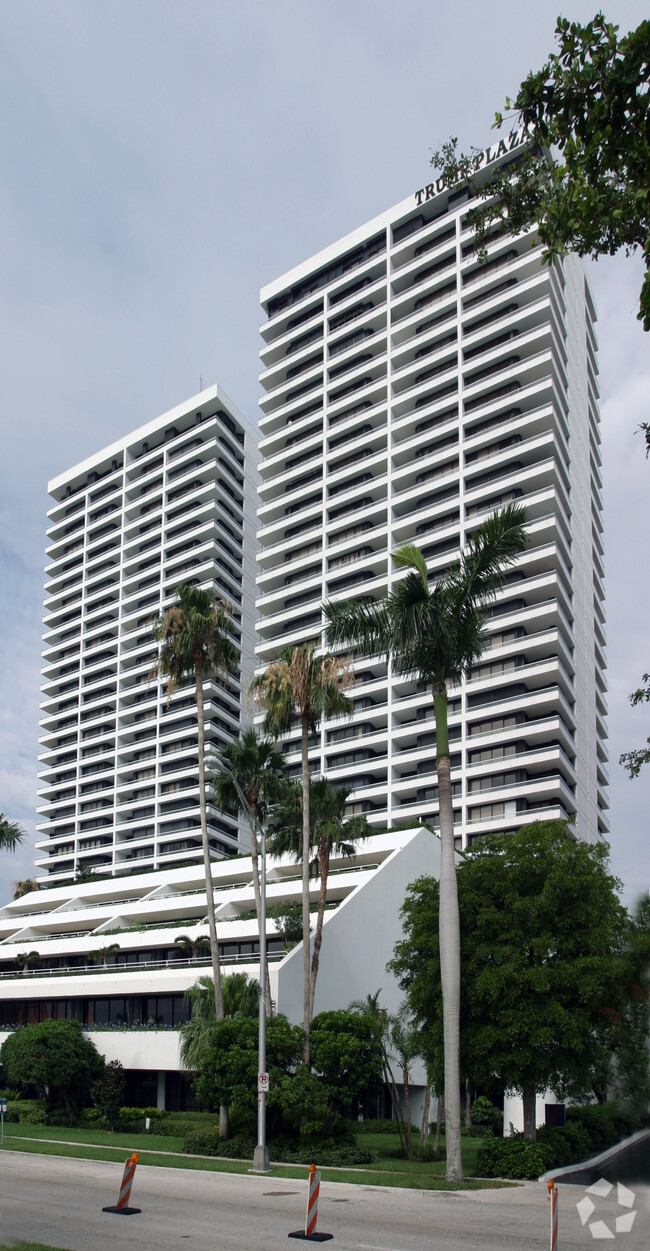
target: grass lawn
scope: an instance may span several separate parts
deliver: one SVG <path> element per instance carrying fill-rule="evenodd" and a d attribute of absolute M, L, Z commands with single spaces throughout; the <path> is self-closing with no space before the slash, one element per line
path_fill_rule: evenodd
<path fill-rule="evenodd" d="M 65 1249 L 51 1247 L 48 1243 L 48 1245 L 22 1241 L 17 1243 L 13 1242 L 9 1244 L 4 1243 L 0 1244 L 0 1251 L 65 1251 Z"/>
<path fill-rule="evenodd" d="M 367 1134 L 357 1133 L 359 1145 L 373 1152 L 377 1157 L 377 1164 L 369 1167 L 377 1168 L 397 1174 L 409 1174 L 415 1177 L 432 1175 L 445 1178 L 445 1161 L 424 1163 L 397 1158 L 394 1153 L 399 1149 L 400 1143 L 398 1134 Z M 470 1178 L 475 1174 L 477 1156 L 483 1139 L 477 1138 L 462 1137 L 461 1144 L 463 1167 L 466 1177 Z M 417 1144 L 418 1135 L 417 1131 L 414 1135 L 414 1144 Z M 440 1141 L 443 1147 L 445 1141 L 443 1136 Z"/>
<path fill-rule="evenodd" d="M 194 1170 L 245 1174 L 251 1171 L 251 1163 L 181 1155 L 183 1139 L 143 1133 L 129 1134 L 113 1134 L 98 1130 L 85 1130 L 12 1123 L 5 1127 L 5 1150 L 79 1158 L 108 1160 L 120 1165 L 127 1154 L 138 1150 L 141 1164 Z M 342 1169 L 321 1168 L 322 1182 L 339 1181 L 357 1184 L 431 1190 L 496 1188 L 509 1183 L 479 1181 L 471 1178 L 460 1183 L 447 1182 L 444 1177 L 444 1164 L 424 1164 L 391 1158 L 389 1153 L 400 1144 L 397 1135 L 359 1135 L 360 1141 L 378 1154 L 379 1158 L 375 1165 Z M 306 1179 L 307 1166 L 272 1164 L 270 1177 Z M 463 1139 L 463 1151 L 465 1156 L 465 1143 L 471 1148 L 474 1140 Z"/>

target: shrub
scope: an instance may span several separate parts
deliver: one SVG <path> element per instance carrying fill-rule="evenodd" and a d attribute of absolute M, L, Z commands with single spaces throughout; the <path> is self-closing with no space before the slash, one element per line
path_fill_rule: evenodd
<path fill-rule="evenodd" d="M 643 1118 L 613 1101 L 606 1104 L 585 1105 L 580 1107 L 571 1107 L 567 1109 L 567 1125 L 578 1125 L 585 1131 L 588 1137 L 589 1154 L 597 1154 L 642 1127 Z"/>
<path fill-rule="evenodd" d="M 358 1133 L 367 1134 L 399 1134 L 397 1122 L 387 1118 L 367 1118 L 361 1122 L 355 1123 L 355 1128 Z"/>
<path fill-rule="evenodd" d="M 478 1152 L 476 1168 L 476 1175 L 482 1177 L 499 1177 L 535 1180 L 548 1168 L 544 1153 L 539 1144 L 531 1142 L 520 1135 L 508 1138 L 494 1138 L 485 1140 Z"/>
<path fill-rule="evenodd" d="M 537 1140 L 547 1161 L 546 1168 L 557 1168 L 587 1159 L 592 1152 L 588 1133 L 578 1122 L 567 1122 L 565 1127 L 541 1127 L 537 1132 Z"/>
<path fill-rule="evenodd" d="M 353 1145 L 342 1145 L 334 1140 L 320 1140 L 310 1143 L 296 1143 L 284 1138 L 276 1138 L 269 1143 L 270 1158 L 275 1162 L 306 1164 L 315 1163 L 325 1166 L 347 1166 L 357 1164 L 373 1163 L 376 1158 L 372 1153 Z M 196 1130 L 186 1135 L 184 1151 L 191 1154 L 248 1160 L 252 1159 L 256 1144 L 253 1139 L 242 1136 L 236 1136 L 226 1140 L 220 1137 L 216 1126 L 210 1130 Z"/>
<path fill-rule="evenodd" d="M 19 1099 L 8 1102 L 5 1120 L 11 1120 L 16 1122 L 35 1124 L 45 1124 L 47 1120 L 47 1112 L 45 1102 L 37 1099 Z"/>
<path fill-rule="evenodd" d="M 283 1137 L 276 1137 L 269 1144 L 270 1159 L 277 1162 L 303 1164 L 315 1163 L 319 1166 L 345 1167 L 351 1165 L 370 1164 L 376 1161 L 375 1154 L 359 1146 L 355 1141 L 342 1143 L 335 1138 L 293 1141 Z"/>
<path fill-rule="evenodd" d="M 252 1139 L 236 1136 L 229 1139 L 220 1138 L 218 1127 L 208 1130 L 200 1130 L 194 1129 L 185 1135 L 184 1152 L 189 1154 L 248 1160 L 252 1159 L 256 1144 Z"/>
<path fill-rule="evenodd" d="M 471 1130 L 476 1129 L 480 1131 L 481 1128 L 489 1129 L 496 1135 L 501 1135 L 503 1123 L 503 1112 L 492 1105 L 489 1099 L 482 1094 L 474 1100 L 471 1110 Z"/>

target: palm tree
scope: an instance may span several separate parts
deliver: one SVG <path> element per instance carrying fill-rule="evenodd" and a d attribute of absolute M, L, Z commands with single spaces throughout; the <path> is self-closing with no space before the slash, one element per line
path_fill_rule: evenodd
<path fill-rule="evenodd" d="M 367 993 L 365 1000 L 354 1000 L 349 1005 L 349 1010 L 354 1011 L 365 1017 L 370 1022 L 375 1040 L 381 1052 L 384 1083 L 388 1090 L 399 1135 L 401 1147 L 406 1151 L 407 1144 L 405 1126 L 395 1078 L 390 1061 L 394 1059 L 392 1047 L 392 1028 L 396 1019 L 389 1014 L 388 1010 L 379 1005 L 380 989 L 373 994 Z"/>
<path fill-rule="evenodd" d="M 195 681 L 198 731 L 198 766 L 200 814 L 210 945 L 213 973 L 216 1020 L 222 1019 L 224 1013 L 221 974 L 215 915 L 205 789 L 205 765 L 204 682 L 237 672 L 239 652 L 233 640 L 235 629 L 222 603 L 216 599 L 212 591 L 181 584 L 176 589 L 177 600 L 153 626 L 154 636 L 161 646 L 155 673 L 168 676 L 167 691 L 169 697 L 180 683 L 189 679 Z"/>
<path fill-rule="evenodd" d="M 242 732 L 239 737 L 221 749 L 217 759 L 217 767 L 224 770 L 216 774 L 214 781 L 214 794 L 217 805 L 223 810 L 235 810 L 248 818 L 251 832 L 251 854 L 253 874 L 253 885 L 260 946 L 266 939 L 262 924 L 262 908 L 258 853 L 258 834 L 262 825 L 266 822 L 271 805 L 279 799 L 284 783 L 284 757 L 270 738 L 259 738 L 255 730 L 251 728 Z M 268 962 L 266 968 L 266 1005 L 267 1015 L 272 1011 Z"/>
<path fill-rule="evenodd" d="M 181 952 L 185 954 L 189 960 L 195 959 L 201 951 L 210 950 L 210 940 L 209 935 L 199 935 L 193 938 L 185 934 L 181 934 L 174 939 L 174 944 L 179 947 Z"/>
<path fill-rule="evenodd" d="M 416 544 L 405 544 L 392 555 L 397 568 L 408 570 L 406 576 L 395 583 L 384 600 L 378 603 L 352 601 L 326 604 L 327 638 L 331 645 L 357 644 L 368 654 L 384 654 L 391 659 L 394 674 L 411 675 L 432 686 L 436 733 L 441 851 L 439 932 L 443 1001 L 447 1146 L 447 1180 L 462 1180 L 460 1123 L 459 1022 L 460 990 L 460 934 L 454 852 L 453 812 L 448 731 L 448 687 L 459 683 L 481 656 L 487 640 L 485 609 L 503 583 L 504 573 L 526 546 L 524 508 L 514 503 L 488 517 L 470 537 L 465 551 L 430 588 L 426 560 Z"/>
<path fill-rule="evenodd" d="M 196 1070 L 199 1066 L 216 1023 L 213 979 L 206 975 L 198 979 L 197 983 L 185 992 L 185 1000 L 192 1007 L 190 1020 L 181 1025 L 181 1062 L 185 1070 Z M 259 1002 L 259 983 L 242 972 L 235 972 L 222 978 L 224 1011 L 224 1016 L 251 1017 L 257 1015 Z"/>
<path fill-rule="evenodd" d="M 18 822 L 14 821 L 0 811 L 0 850 L 15 852 L 18 844 L 21 843 L 25 836 L 25 832 Z"/>
<path fill-rule="evenodd" d="M 15 962 L 21 970 L 23 974 L 28 974 L 30 969 L 38 966 L 41 961 L 40 953 L 35 950 L 31 950 L 33 951 L 20 953 L 15 958 Z"/>
<path fill-rule="evenodd" d="M 406 1150 L 408 1158 L 412 1159 L 412 1135 L 410 1093 L 410 1079 L 412 1063 L 420 1056 L 419 1032 L 411 1019 L 408 1003 L 404 1000 L 391 1024 L 390 1038 L 401 1071 L 404 1096 L 406 1140 Z"/>
<path fill-rule="evenodd" d="M 104 969 L 107 968 L 109 956 L 118 952 L 120 948 L 118 943 L 113 943 L 101 948 L 98 948 L 87 954 L 87 962 L 93 964 L 101 962 Z"/>
<path fill-rule="evenodd" d="M 353 856 L 358 842 L 368 837 L 373 832 L 365 816 L 354 816 L 345 820 L 345 811 L 351 788 L 337 787 L 324 777 L 309 783 L 309 801 L 311 844 L 316 853 L 311 862 L 311 868 L 320 878 L 319 899 L 310 974 L 310 1019 L 313 1014 L 316 984 L 322 940 L 330 860 L 332 853 Z M 276 855 L 290 853 L 299 861 L 302 857 L 302 796 L 300 783 L 288 785 L 284 796 L 273 811 L 269 827 L 270 838 L 269 849 Z"/>
<path fill-rule="evenodd" d="M 309 1065 L 310 995 L 311 978 L 310 961 L 309 858 L 310 834 L 309 805 L 309 764 L 308 755 L 309 733 L 319 725 L 322 718 L 353 712 L 353 703 L 343 692 L 353 681 L 351 666 L 339 658 L 329 655 L 317 656 L 312 645 L 303 644 L 284 649 L 279 657 L 252 681 L 251 689 L 265 711 L 264 730 L 276 739 L 297 720 L 301 726 L 302 816 L 303 1001 L 304 1062 Z"/>

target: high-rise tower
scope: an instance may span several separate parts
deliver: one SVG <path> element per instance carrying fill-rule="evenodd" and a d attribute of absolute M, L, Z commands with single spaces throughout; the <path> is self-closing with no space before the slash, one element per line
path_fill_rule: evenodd
<path fill-rule="evenodd" d="M 254 579 L 257 436 L 222 390 L 215 385 L 54 479 L 48 486 L 55 503 L 49 511 L 42 689 L 38 873 L 52 883 L 89 870 L 115 874 L 190 862 L 201 858 L 195 698 L 191 688 L 179 688 L 169 701 L 163 684 L 151 674 L 158 654 L 151 624 L 174 599 L 176 587 L 183 582 L 210 588 L 227 604 L 237 631 L 242 657 L 241 678 L 206 685 L 206 747 L 214 749 L 237 734 L 254 656 L 252 584 Z M 241 850 L 237 822 L 209 806 L 210 843 L 217 857 Z"/>
<path fill-rule="evenodd" d="M 480 264 L 466 219 L 471 193 L 465 188 L 451 193 L 435 182 L 263 288 L 263 373 L 258 599 L 259 665 L 269 662 L 287 644 L 322 641 L 322 600 L 383 596 L 398 576 L 389 554 L 406 540 L 420 544 L 434 578 L 454 559 L 474 528 L 496 507 L 519 498 L 529 511 L 529 544 L 489 612 L 490 646 L 469 680 L 450 692 L 450 734 L 458 844 L 487 832 L 509 830 L 535 818 L 575 816 L 578 835 L 594 840 L 607 831 L 603 556 L 595 311 L 582 263 L 571 256 L 549 268 L 534 237 L 493 236 Z M 383 659 L 357 659 L 353 717 L 325 724 L 311 743 L 312 768 L 354 787 L 353 806 L 378 825 L 416 819 L 437 822 L 433 702 L 414 682 L 392 677 Z M 504 144 L 486 152 L 485 165 L 504 159 Z M 296 740 L 288 742 L 293 769 L 299 771 Z"/>

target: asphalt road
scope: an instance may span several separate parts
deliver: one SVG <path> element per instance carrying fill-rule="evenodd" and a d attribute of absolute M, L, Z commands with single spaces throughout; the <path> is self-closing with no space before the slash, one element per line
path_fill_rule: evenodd
<path fill-rule="evenodd" d="M 5 1246 L 13 1239 L 24 1239 L 78 1251 L 169 1251 L 189 1245 L 188 1251 L 270 1251 L 301 1246 L 300 1241 L 287 1241 L 289 1232 L 301 1228 L 305 1219 L 306 1183 L 253 1176 L 197 1172 L 140 1166 L 136 1173 L 131 1202 L 143 1212 L 127 1217 L 103 1213 L 102 1207 L 116 1202 L 123 1165 L 6 1152 L 0 1158 L 0 1245 Z M 531 1182 L 515 1189 L 468 1192 L 422 1192 L 328 1183 L 321 1187 L 318 1230 L 333 1234 L 333 1251 L 535 1251 L 549 1248 L 550 1215 L 544 1186 Z M 585 1195 L 582 1187 L 564 1186 L 560 1193 L 560 1245 L 563 1251 L 594 1247 L 592 1232 L 581 1224 L 574 1204 Z M 650 1245 L 650 1190 L 637 1196 L 638 1213 L 633 1231 L 619 1234 L 615 1244 L 631 1251 Z M 617 1210 L 614 1200 L 601 1200 L 597 1215 L 613 1222 Z"/>

